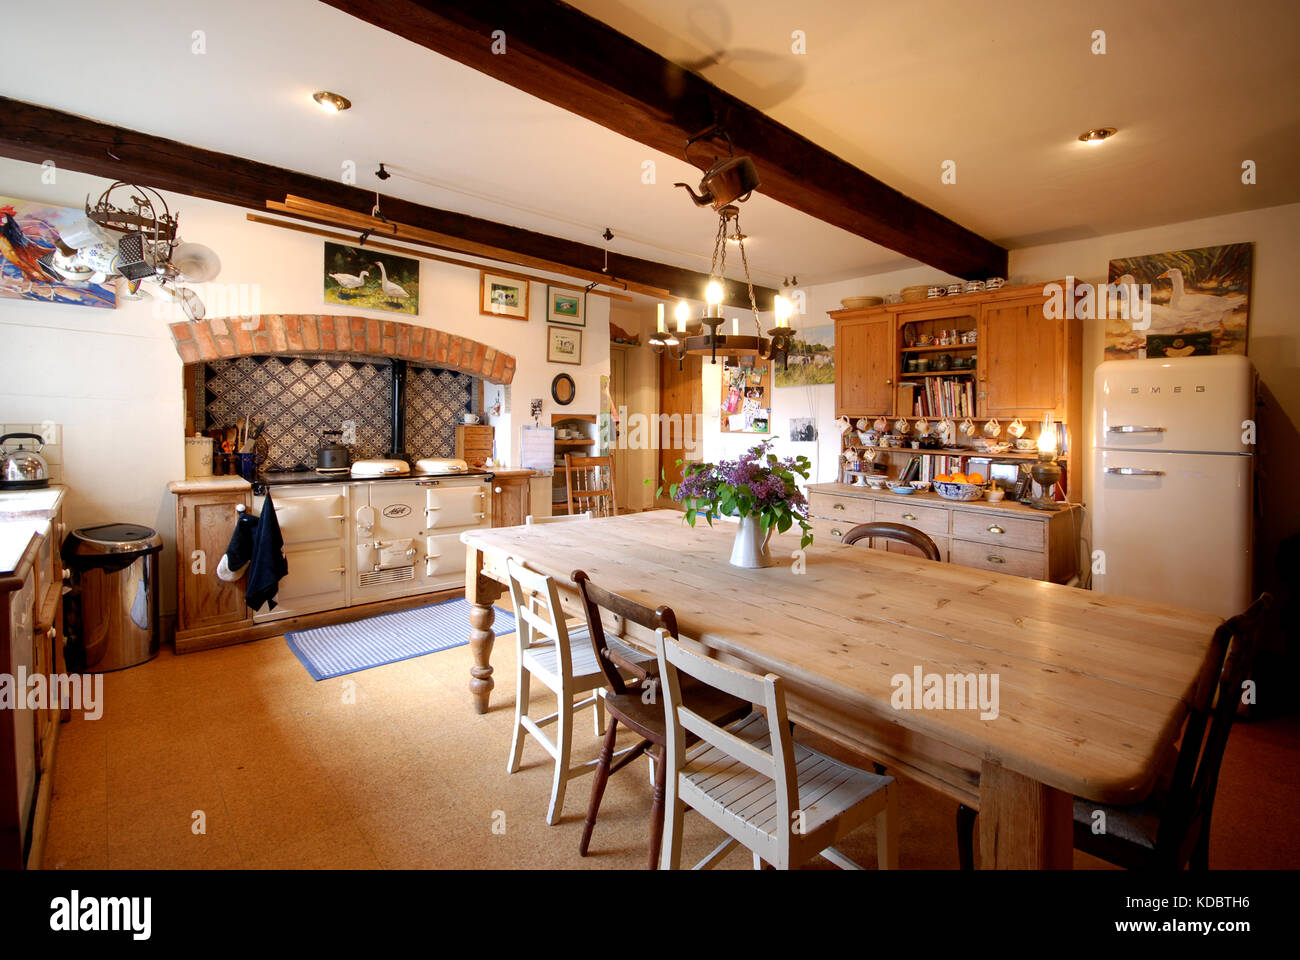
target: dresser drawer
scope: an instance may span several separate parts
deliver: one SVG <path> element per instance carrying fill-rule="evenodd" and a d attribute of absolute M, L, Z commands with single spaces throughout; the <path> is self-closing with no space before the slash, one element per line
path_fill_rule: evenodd
<path fill-rule="evenodd" d="M 820 517 L 837 521 L 844 520 L 854 524 L 868 522 L 873 519 L 873 501 L 869 499 L 849 497 L 814 492 L 809 495 L 810 516 Z"/>
<path fill-rule="evenodd" d="M 949 510 L 943 507 L 925 506 L 906 502 L 900 497 L 898 502 L 888 501 L 877 502 L 875 520 L 886 521 L 904 524 L 920 530 L 932 536 L 947 536 L 949 532 Z"/>
<path fill-rule="evenodd" d="M 950 548 L 949 559 L 952 563 L 1018 576 L 1036 579 L 1047 579 L 1046 557 L 1045 553 L 962 540 L 952 539 Z"/>
<path fill-rule="evenodd" d="M 952 535 L 964 539 L 1041 552 L 1044 548 L 1044 533 L 1047 524 L 1038 521 L 1014 517 L 998 517 L 986 513 L 966 512 L 954 510 L 952 517 Z"/>
<path fill-rule="evenodd" d="M 883 547 L 886 551 L 923 558 L 921 552 L 916 548 L 904 542 L 879 538 L 873 538 L 872 545 L 878 548 Z M 950 543 L 948 539 L 943 537 L 932 537 L 939 551 L 941 561 L 948 562 L 950 553 Z"/>
<path fill-rule="evenodd" d="M 846 519 L 842 520 L 830 520 L 818 517 L 812 517 L 811 522 L 815 545 L 829 545 L 840 542 L 843 536 L 856 526 L 857 522 Z"/>

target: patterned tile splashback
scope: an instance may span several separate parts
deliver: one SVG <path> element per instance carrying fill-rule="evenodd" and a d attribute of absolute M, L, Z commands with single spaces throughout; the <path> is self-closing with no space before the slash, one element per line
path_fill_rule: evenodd
<path fill-rule="evenodd" d="M 407 374 L 405 435 L 407 452 L 414 458 L 425 457 L 451 457 L 455 447 L 455 427 L 464 412 L 472 411 L 476 394 L 473 377 L 453 371 L 424 367 L 410 367 Z"/>
<path fill-rule="evenodd" d="M 322 430 L 341 429 L 344 420 L 356 422 L 356 442 L 351 446 L 353 459 L 385 457 L 392 448 L 392 379 L 390 365 L 320 357 L 277 358 L 256 356 L 210 362 L 205 365 L 206 428 L 229 427 L 244 413 L 267 425 L 257 445 L 265 470 L 281 471 L 314 467 Z M 407 450 L 414 456 L 450 456 L 454 449 L 454 426 L 474 402 L 473 377 L 432 368 L 411 367 L 407 379 Z"/>

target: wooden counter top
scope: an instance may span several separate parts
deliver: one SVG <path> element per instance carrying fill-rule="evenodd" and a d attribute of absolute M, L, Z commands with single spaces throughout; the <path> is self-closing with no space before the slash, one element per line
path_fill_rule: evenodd
<path fill-rule="evenodd" d="M 1061 511 L 1041 511 L 1007 498 L 995 504 L 986 500 L 956 501 L 946 499 L 933 492 L 919 492 L 908 495 L 894 494 L 888 490 L 876 491 L 868 487 L 836 482 L 808 485 L 807 492 L 876 500 L 940 505 L 947 508 L 978 511 L 992 514 L 1021 516 L 1030 519 L 1045 520 L 1054 513 L 1077 509 L 1079 505 L 1065 502 L 1060 503 Z"/>
<path fill-rule="evenodd" d="M 214 477 L 192 478 L 169 482 L 168 490 L 174 494 L 193 494 L 235 492 L 251 490 L 251 483 L 238 476 L 212 476 Z"/>

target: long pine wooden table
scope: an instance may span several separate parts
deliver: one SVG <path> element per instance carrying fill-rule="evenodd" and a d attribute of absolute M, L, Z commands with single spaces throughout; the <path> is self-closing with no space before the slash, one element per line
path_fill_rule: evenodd
<path fill-rule="evenodd" d="M 813 544 L 797 562 L 797 537 L 776 537 L 771 550 L 780 564 L 755 571 L 728 564 L 733 524 L 686 526 L 676 511 L 655 511 L 613 518 L 467 532 L 467 598 L 470 603 L 471 691 L 474 710 L 485 713 L 492 688 L 493 604 L 505 590 L 507 556 L 556 579 L 567 614 L 582 616 L 571 572 L 583 568 L 598 585 L 651 607 L 667 602 L 676 612 L 680 633 L 724 661 L 784 677 L 791 715 L 797 723 L 979 810 L 981 863 L 984 867 L 1069 867 L 1072 859 L 1072 797 L 1122 805 L 1144 799 L 1178 736 L 1192 692 L 1217 666 L 1209 661 L 1212 634 L 1220 619 L 1211 615 L 856 546 Z M 997 676 L 997 717 L 983 720 L 979 709 L 894 707 L 897 676 L 913 677 L 920 674 Z M 631 642 L 654 643 L 633 625 L 613 624 Z"/>

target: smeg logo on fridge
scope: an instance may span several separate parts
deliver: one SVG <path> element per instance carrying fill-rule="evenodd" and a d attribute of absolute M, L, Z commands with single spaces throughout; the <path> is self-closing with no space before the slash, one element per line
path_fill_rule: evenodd
<path fill-rule="evenodd" d="M 406 504 L 400 503 L 396 503 L 385 507 L 382 511 L 382 515 L 389 519 L 399 519 L 409 516 L 412 512 L 412 508 Z"/>

